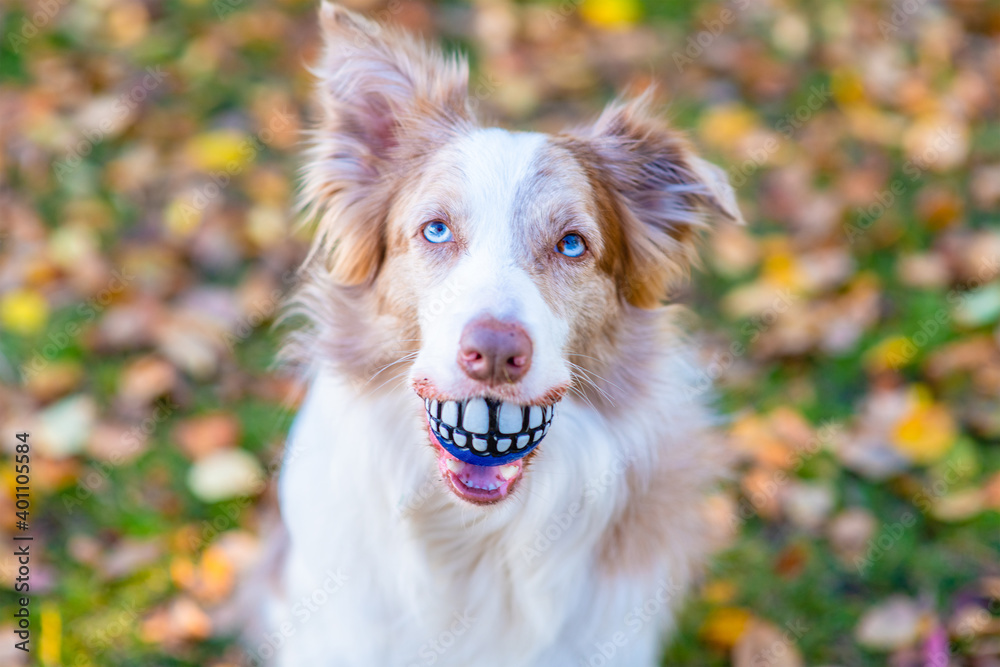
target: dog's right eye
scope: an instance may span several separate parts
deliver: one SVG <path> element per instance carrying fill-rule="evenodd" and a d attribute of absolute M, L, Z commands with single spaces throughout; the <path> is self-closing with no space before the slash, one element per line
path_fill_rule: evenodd
<path fill-rule="evenodd" d="M 423 233 L 424 237 L 431 243 L 437 244 L 449 242 L 454 240 L 452 233 L 448 226 L 442 222 L 438 221 L 434 221 L 424 226 Z"/>
<path fill-rule="evenodd" d="M 582 256 L 586 252 L 587 248 L 586 244 L 581 236 L 572 232 L 563 237 L 556 245 L 556 250 L 560 253 L 568 257 L 575 258 Z"/>

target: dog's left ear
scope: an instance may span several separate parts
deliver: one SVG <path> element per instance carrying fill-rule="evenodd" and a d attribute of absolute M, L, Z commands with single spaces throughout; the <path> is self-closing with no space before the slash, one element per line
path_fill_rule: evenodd
<path fill-rule="evenodd" d="M 744 222 L 727 175 L 723 170 L 697 156 L 687 141 L 651 111 L 651 94 L 647 93 L 632 101 L 612 103 L 593 125 L 571 134 L 567 145 L 588 172 L 602 211 L 621 239 L 623 260 L 616 270 L 624 274 L 622 290 L 630 303 L 645 308 L 654 308 L 660 304 L 672 286 L 689 271 L 691 265 L 697 261 L 698 229 L 708 228 L 707 219 L 714 216 L 740 224 Z"/>
<path fill-rule="evenodd" d="M 412 161 L 449 137 L 458 128 L 473 121 L 468 104 L 468 66 L 461 57 L 448 57 L 400 30 L 368 20 L 333 3 L 323 2 L 318 16 L 325 44 L 321 58 L 313 70 L 318 79 L 317 96 L 323 117 L 314 134 L 311 163 L 307 166 L 302 197 L 313 213 L 322 212 L 315 249 L 330 253 L 330 270 L 337 283 L 348 285 L 363 283 L 376 275 L 385 251 L 384 225 L 394 177 L 412 166 Z"/>

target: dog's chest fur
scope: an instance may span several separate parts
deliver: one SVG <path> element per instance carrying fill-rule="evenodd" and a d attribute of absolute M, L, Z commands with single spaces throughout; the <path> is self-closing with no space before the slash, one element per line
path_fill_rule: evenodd
<path fill-rule="evenodd" d="M 663 355 L 657 381 L 643 400 L 618 409 L 610 419 L 581 400 L 564 399 L 545 446 L 527 472 L 525 491 L 487 512 L 455 503 L 437 478 L 420 419 L 420 404 L 407 389 L 365 396 L 354 385 L 327 374 L 317 375 L 293 429 L 281 480 L 282 514 L 292 541 L 284 570 L 286 594 L 275 621 L 291 623 L 292 634 L 281 650 L 280 665 L 526 665 L 584 665 L 610 641 L 622 665 L 653 665 L 664 627 L 710 541 L 696 511 L 705 484 L 715 477 L 713 448 L 703 437 L 707 423 L 696 396 L 683 390 L 697 384 L 682 347 Z M 649 497 L 647 528 L 628 515 L 629 508 Z M 658 553 L 651 563 L 636 557 L 645 539 Z M 616 554 L 615 540 L 639 540 L 625 549 L 626 555 Z M 619 530 L 649 531 L 656 534 L 621 536 Z"/>

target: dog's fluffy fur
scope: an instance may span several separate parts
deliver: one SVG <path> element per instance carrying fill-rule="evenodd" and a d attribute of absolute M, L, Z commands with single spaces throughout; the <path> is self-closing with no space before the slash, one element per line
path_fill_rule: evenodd
<path fill-rule="evenodd" d="M 310 389 L 292 430 L 280 483 L 281 513 L 290 540 L 282 568 L 282 594 L 274 605 L 272 635 L 282 637 L 277 663 L 285 667 L 451 665 L 564 667 L 597 664 L 614 654 L 617 665 L 654 665 L 674 609 L 713 546 L 702 502 L 725 468 L 704 400 L 704 382 L 672 308 L 660 305 L 695 257 L 695 240 L 710 214 L 739 221 L 735 198 L 722 171 L 696 157 L 686 142 L 651 113 L 647 97 L 611 105 L 593 125 L 555 136 L 479 128 L 467 102 L 467 64 L 331 4 L 319 12 L 326 47 L 316 69 L 323 120 L 316 130 L 303 194 L 320 226 L 296 309 L 311 323 L 293 340 L 292 351 L 309 369 Z M 485 396 L 522 405 L 558 405 L 549 433 L 518 470 L 516 484 L 490 505 L 471 503 L 455 487 L 429 434 L 423 399 L 458 399 Z M 518 381 L 488 386 L 463 374 L 456 360 L 460 334 L 469 321 L 484 314 L 518 324 L 532 340 L 531 369 Z M 588 251 L 575 259 L 556 253 L 556 243 L 569 232 L 584 237 Z M 421 230 L 434 220 L 445 221 L 456 237 L 452 243 L 429 244 Z"/>

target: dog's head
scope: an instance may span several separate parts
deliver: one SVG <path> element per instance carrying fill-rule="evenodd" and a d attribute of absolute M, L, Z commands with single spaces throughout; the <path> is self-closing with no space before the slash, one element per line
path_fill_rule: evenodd
<path fill-rule="evenodd" d="M 317 69 L 323 117 L 306 180 L 305 196 L 321 213 L 316 251 L 327 260 L 323 268 L 336 297 L 355 322 L 338 324 L 327 345 L 340 364 L 366 380 L 394 364 L 408 367 L 408 382 L 425 403 L 427 440 L 436 449 L 440 471 L 458 498 L 483 505 L 506 498 L 522 476 L 526 460 L 545 436 L 565 393 L 588 383 L 599 389 L 601 371 L 614 363 L 629 313 L 658 307 L 672 284 L 685 273 L 695 256 L 695 240 L 708 210 L 737 221 L 741 217 L 724 173 L 695 156 L 685 141 L 651 114 L 647 98 L 611 105 L 594 125 L 556 136 L 479 128 L 467 98 L 468 74 L 465 61 L 445 57 L 403 34 L 326 3 L 320 13 L 326 45 Z"/>

